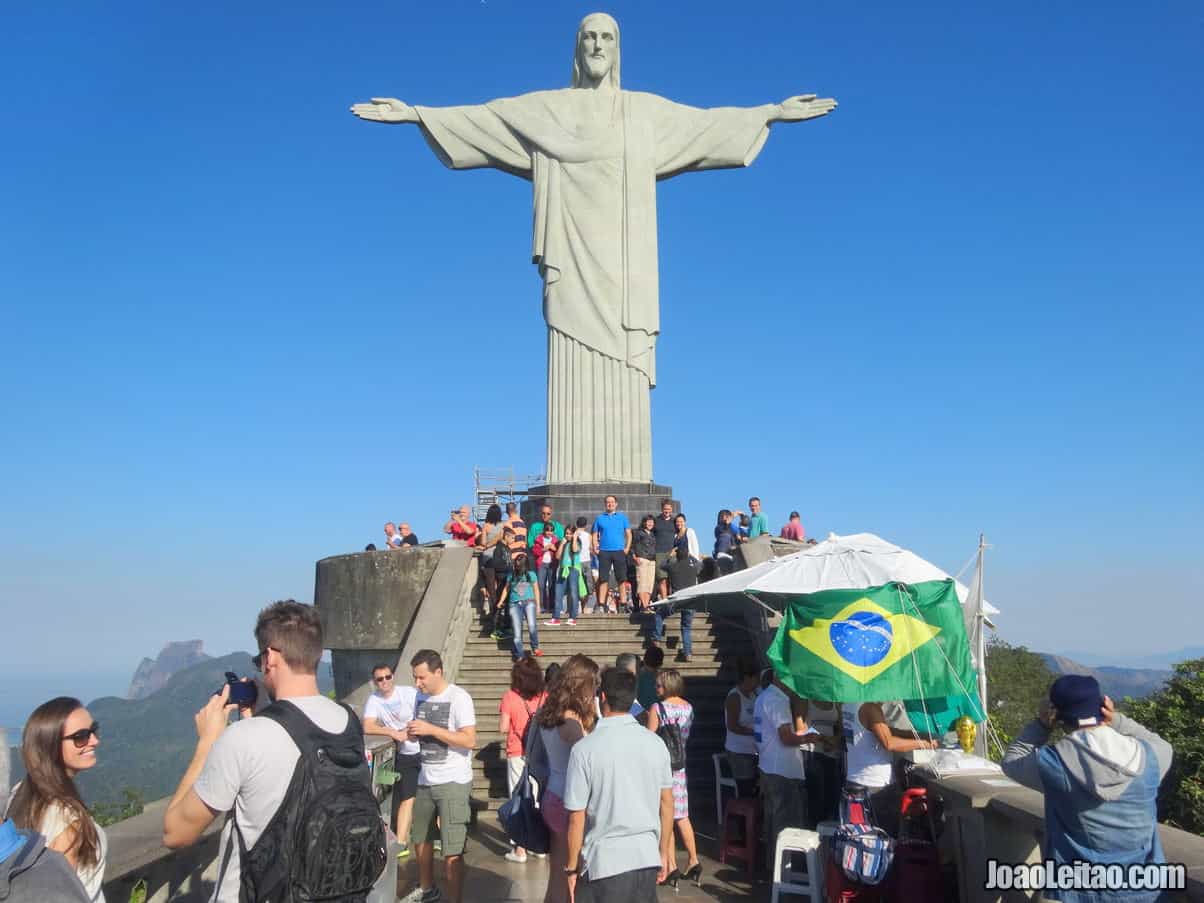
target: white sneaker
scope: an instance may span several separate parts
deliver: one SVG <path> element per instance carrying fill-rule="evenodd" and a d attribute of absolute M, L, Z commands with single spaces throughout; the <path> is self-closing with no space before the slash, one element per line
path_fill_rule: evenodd
<path fill-rule="evenodd" d="M 419 886 L 404 897 L 400 898 L 399 903 L 437 903 L 443 899 L 442 895 L 437 886 L 425 890 Z"/>
<path fill-rule="evenodd" d="M 525 863 L 528 857 L 524 854 L 521 856 L 512 850 L 505 854 L 504 859 L 507 861 L 515 863 Z"/>

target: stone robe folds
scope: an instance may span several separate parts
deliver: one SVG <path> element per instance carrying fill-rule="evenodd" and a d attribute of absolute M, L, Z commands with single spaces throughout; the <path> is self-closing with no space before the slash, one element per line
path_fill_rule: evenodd
<path fill-rule="evenodd" d="M 689 171 L 746 166 L 754 160 L 768 136 L 769 107 L 701 109 L 680 105 L 648 93 L 564 89 L 536 92 L 470 107 L 416 108 L 425 137 L 441 161 L 451 169 L 496 168 L 531 180 L 534 198 L 533 259 L 544 282 L 544 314 L 548 329 L 548 483 L 652 482 L 649 389 L 655 385 L 655 344 L 659 328 L 655 181 Z"/>

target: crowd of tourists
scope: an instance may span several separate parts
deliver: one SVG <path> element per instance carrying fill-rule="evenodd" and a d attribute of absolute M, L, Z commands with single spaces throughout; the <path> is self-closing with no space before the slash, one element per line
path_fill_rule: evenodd
<path fill-rule="evenodd" d="M 750 660 L 734 661 L 734 683 L 718 711 L 695 710 L 687 676 L 666 662 L 662 643 L 618 655 L 612 665 L 575 653 L 560 663 L 541 664 L 533 611 L 551 596 L 553 620 L 569 625 L 577 616 L 564 600 L 588 598 L 595 613 L 608 601 L 607 583 L 627 583 L 627 553 L 635 549 L 633 612 L 656 608 L 655 599 L 696 578 L 697 540 L 669 502 L 632 529 L 612 496 L 594 525 L 559 525 L 546 505 L 530 530 L 513 511 L 490 510 L 480 526 L 456 512 L 448 526 L 461 542 L 477 544 L 490 611 L 507 605 L 515 638 L 509 689 L 498 705 L 509 791 L 536 795 L 547 848 L 525 848 L 526 835 L 514 839 L 504 858 L 514 864 L 545 855 L 549 863 L 545 902 L 651 903 L 658 885 L 703 881 L 703 867 L 691 818 L 687 748 L 697 723 L 721 722 L 725 727 L 724 755 L 741 797 L 757 799 L 765 827 L 764 861 L 771 864 L 779 832 L 839 818 L 850 798 L 859 800 L 870 820 L 890 836 L 899 829 L 900 798 L 894 755 L 940 744 L 899 723 L 896 703 L 841 704 L 802 697 L 776 673 Z M 259 678 L 226 684 L 196 712 L 196 749 L 163 816 L 163 843 L 173 849 L 197 843 L 217 817 L 223 818 L 213 901 L 227 903 L 311 896 L 362 898 L 385 878 L 387 839 L 365 758 L 365 734 L 393 741 L 391 827 L 398 840 L 398 857 L 416 860 L 418 881 L 403 903 L 462 902 L 471 811 L 472 760 L 478 741 L 475 700 L 446 677 L 440 651 L 423 649 L 405 663 L 379 662 L 371 671 L 373 689 L 361 713 L 318 692 L 316 673 L 325 643 L 315 608 L 289 600 L 265 607 L 254 627 Z M 1172 761 L 1170 744 L 1116 711 L 1094 678 L 1069 675 L 1056 680 L 1035 719 L 1007 749 L 1004 773 L 1045 793 L 1045 855 L 1055 862 L 1157 863 L 1163 861 L 1156 820 L 1156 792 Z M 25 775 L 8 793 L 7 759 L 0 760 L 0 897 L 6 901 L 102 901 L 108 842 L 76 788 L 75 778 L 98 762 L 101 728 L 78 698 L 59 697 L 37 707 L 20 738 Z M 715 557 L 767 529 L 758 499 L 748 515 L 725 510 L 717 517 Z M 567 574 L 584 572 L 586 556 L 599 562 L 594 588 L 574 596 L 563 586 Z M 519 637 L 525 623 L 533 649 L 526 652 Z M 299 823 L 340 829 L 295 831 Z M 442 881 L 436 873 L 436 848 L 442 852 Z M 1057 725 L 1064 735 L 1048 746 Z"/>
<path fill-rule="evenodd" d="M 656 605 L 674 592 L 698 583 L 705 561 L 713 561 L 714 576 L 734 570 L 734 551 L 739 545 L 771 532 L 759 498 L 749 499 L 749 513 L 725 508 L 717 513 L 709 559 L 705 558 L 696 530 L 670 499 L 661 500 L 659 514 L 645 514 L 636 521 L 619 509 L 618 499 L 612 494 L 592 521 L 584 515 L 564 524 L 556 518 L 552 506 L 546 502 L 539 507 L 539 520 L 528 526 L 514 503 L 490 505 L 481 524 L 474 522 L 468 505 L 454 510 L 444 528 L 451 541 L 480 550 L 483 606 L 497 639 L 510 639 L 515 661 L 524 655 L 523 630 L 534 656 L 540 657 L 539 628 L 575 627 L 582 614 L 634 614 L 647 618 L 649 639 L 656 644 L 664 641 L 664 611 Z M 682 645 L 678 660 L 689 661 L 692 654 L 691 612 L 682 612 Z M 804 542 L 805 534 L 797 510 L 780 532 L 782 536 Z"/>

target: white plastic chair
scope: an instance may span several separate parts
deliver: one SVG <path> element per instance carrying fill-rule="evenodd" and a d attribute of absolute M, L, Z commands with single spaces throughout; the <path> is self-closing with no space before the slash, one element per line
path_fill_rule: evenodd
<path fill-rule="evenodd" d="M 717 825 L 722 827 L 724 820 L 723 787 L 731 788 L 734 800 L 740 798 L 738 783 L 730 772 L 730 766 L 725 753 L 714 753 L 712 757 L 715 771 L 715 795 L 717 810 Z M 723 773 L 726 765 L 728 774 Z"/>
<path fill-rule="evenodd" d="M 785 827 L 776 838 L 771 903 L 778 903 L 780 895 L 793 894 L 807 897 L 814 903 L 823 903 L 820 869 L 820 835 L 813 831 Z M 786 855 L 789 851 L 805 854 L 806 872 L 801 874 L 786 863 Z"/>

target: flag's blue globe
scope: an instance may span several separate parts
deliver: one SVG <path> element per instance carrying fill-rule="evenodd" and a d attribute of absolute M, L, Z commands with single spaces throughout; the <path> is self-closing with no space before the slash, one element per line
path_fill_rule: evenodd
<path fill-rule="evenodd" d="M 872 666 L 885 658 L 891 648 L 893 632 L 890 622 L 878 613 L 869 611 L 860 611 L 852 614 L 845 620 L 831 622 L 829 629 L 829 638 L 833 648 L 842 658 L 851 664 L 862 667 Z"/>

